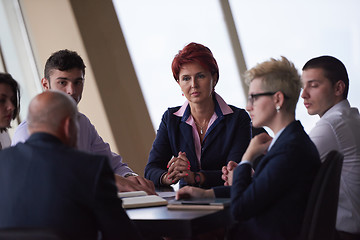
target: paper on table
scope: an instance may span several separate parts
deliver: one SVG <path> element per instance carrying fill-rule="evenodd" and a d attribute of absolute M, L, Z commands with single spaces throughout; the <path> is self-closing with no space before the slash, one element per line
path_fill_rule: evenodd
<path fill-rule="evenodd" d="M 229 206 L 230 206 L 231 199 L 229 198 L 217 198 L 213 199 L 188 199 L 176 200 L 172 200 L 168 202 L 167 208 L 171 210 L 182 209 L 187 209 L 206 210 L 211 210 L 211 209 L 215 210 L 220 209 L 218 210 L 223 209 Z"/>

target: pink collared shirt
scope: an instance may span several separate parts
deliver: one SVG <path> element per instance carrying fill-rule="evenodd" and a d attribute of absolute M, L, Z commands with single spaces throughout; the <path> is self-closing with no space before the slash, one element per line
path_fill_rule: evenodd
<path fill-rule="evenodd" d="M 190 113 L 190 115 L 185 122 L 189 125 L 192 126 L 192 131 L 195 147 L 195 149 L 200 168 L 201 168 L 201 142 L 193 116 Z M 233 111 L 222 98 L 221 96 L 216 93 L 215 94 L 215 98 L 218 104 L 223 115 L 225 115 L 233 113 Z M 183 117 L 185 111 L 189 104 L 190 103 L 186 100 L 185 102 L 180 109 L 176 112 L 173 114 L 179 117 Z M 208 124 L 208 126 L 205 132 L 205 137 L 208 130 L 218 117 L 216 113 L 216 111 L 215 110 Z"/>

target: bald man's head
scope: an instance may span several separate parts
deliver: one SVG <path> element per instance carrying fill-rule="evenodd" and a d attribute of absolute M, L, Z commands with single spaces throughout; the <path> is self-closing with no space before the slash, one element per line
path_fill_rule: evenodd
<path fill-rule="evenodd" d="M 37 132 L 45 132 L 56 136 L 64 143 L 73 147 L 76 143 L 77 137 L 77 109 L 76 104 L 72 98 L 62 92 L 49 90 L 42 93 L 34 97 L 30 103 L 29 108 L 27 121 L 30 134 Z"/>

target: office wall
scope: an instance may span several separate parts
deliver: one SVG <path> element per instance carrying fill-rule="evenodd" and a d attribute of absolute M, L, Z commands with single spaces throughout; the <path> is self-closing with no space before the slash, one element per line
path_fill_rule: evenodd
<path fill-rule="evenodd" d="M 113 151 L 118 152 L 123 156 L 124 160 L 133 170 L 142 175 L 155 134 L 137 79 L 115 11 L 111 0 L 89 0 L 85 1 L 79 0 L 34 0 L 30 1 L 20 0 L 21 7 L 40 75 L 43 76 L 43 67 L 50 54 L 60 49 L 66 49 L 76 50 L 83 58 L 87 66 L 85 79 L 85 86 L 82 100 L 79 105 L 79 110 L 88 116 L 104 140 L 110 143 Z"/>

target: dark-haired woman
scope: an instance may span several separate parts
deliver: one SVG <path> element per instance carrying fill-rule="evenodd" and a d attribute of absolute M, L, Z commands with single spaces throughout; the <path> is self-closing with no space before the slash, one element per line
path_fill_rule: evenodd
<path fill-rule="evenodd" d="M 168 109 L 164 114 L 149 156 L 149 160 L 145 169 L 145 177 L 153 181 L 156 187 L 167 186 L 176 183 L 180 180 L 180 186 L 189 185 L 207 188 L 223 185 L 221 168 L 231 161 L 239 162 L 251 139 L 251 126 L 250 119 L 246 111 L 227 104 L 214 90 L 218 82 L 219 74 L 217 63 L 210 49 L 200 44 L 190 43 L 176 55 L 172 63 L 172 69 L 173 75 L 187 101 L 181 106 Z"/>
<path fill-rule="evenodd" d="M 15 119 L 19 111 L 19 88 L 17 82 L 13 79 L 11 75 L 6 73 L 0 73 L 0 149 L 10 146 L 10 140 L 6 131 L 10 126 L 11 120 Z"/>

